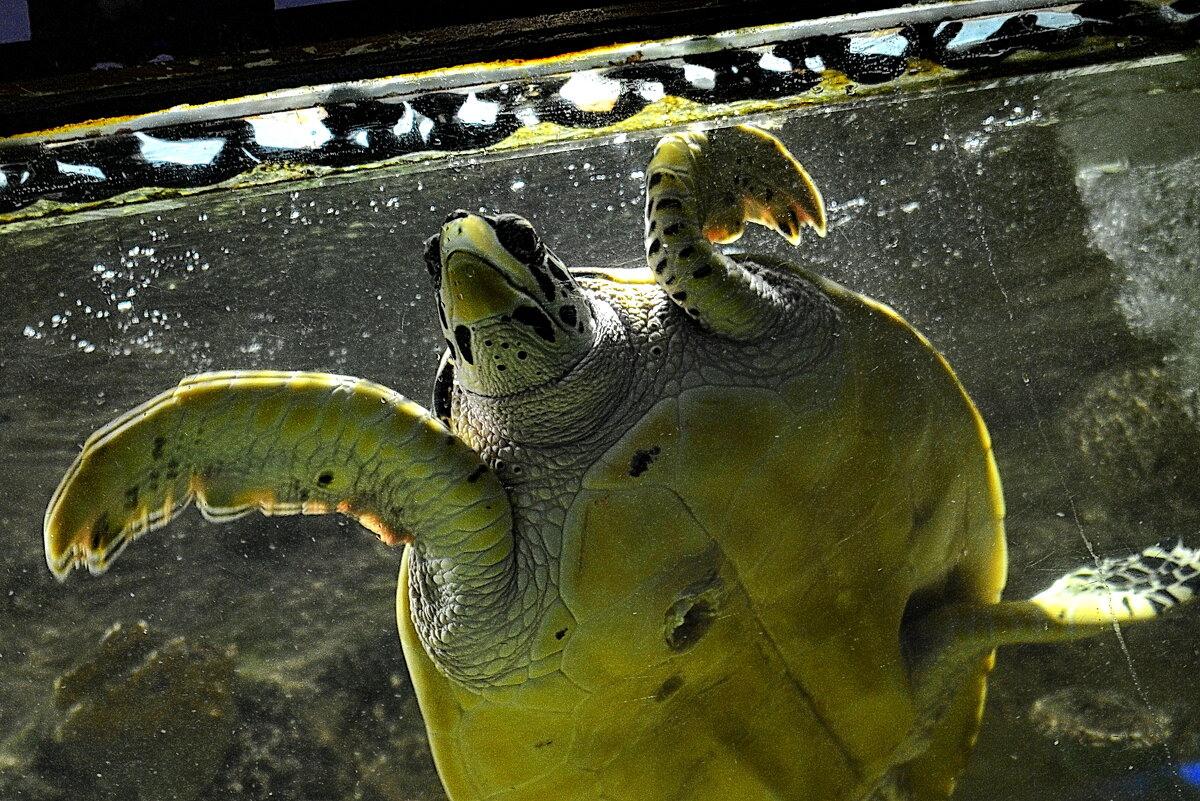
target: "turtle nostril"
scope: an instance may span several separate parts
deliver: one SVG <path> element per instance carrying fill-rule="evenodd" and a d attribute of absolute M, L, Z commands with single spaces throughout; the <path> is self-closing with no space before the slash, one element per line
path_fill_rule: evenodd
<path fill-rule="evenodd" d="M 470 216 L 470 212 L 463 209 L 456 209 L 447 215 L 445 223 L 448 223 L 452 221 Z"/>

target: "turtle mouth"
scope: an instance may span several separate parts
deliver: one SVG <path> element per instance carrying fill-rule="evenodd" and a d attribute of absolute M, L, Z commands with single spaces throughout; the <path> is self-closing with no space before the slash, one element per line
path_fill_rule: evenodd
<path fill-rule="evenodd" d="M 522 308 L 534 308 L 535 302 L 526 290 L 513 281 L 509 272 L 471 250 L 455 250 L 443 254 L 439 288 L 446 307 L 448 319 L 456 325 L 475 325 L 494 318 L 514 317 Z"/>
<path fill-rule="evenodd" d="M 527 222 L 514 215 L 502 215 L 494 219 L 458 210 L 450 214 L 439 235 L 426 241 L 425 262 L 444 308 L 447 331 L 463 325 L 471 327 L 495 318 L 529 325 L 545 341 L 554 342 L 554 321 L 544 309 L 544 301 L 552 301 L 557 293 L 549 279 L 544 279 L 529 259 L 544 253 L 543 246 Z"/>
<path fill-rule="evenodd" d="M 440 289 L 442 278 L 442 251 L 441 240 L 444 233 L 440 232 L 431 236 L 424 241 L 423 259 L 435 290 Z M 466 210 L 458 209 L 448 214 L 443 224 L 443 228 L 456 220 L 462 219 L 472 216 Z"/>

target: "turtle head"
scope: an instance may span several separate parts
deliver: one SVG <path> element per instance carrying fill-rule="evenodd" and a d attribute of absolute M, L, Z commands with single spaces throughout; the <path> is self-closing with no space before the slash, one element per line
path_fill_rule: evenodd
<path fill-rule="evenodd" d="M 528 221 L 516 215 L 477 215 L 459 210 L 450 214 L 439 234 L 426 241 L 425 260 L 434 283 L 441 327 L 454 359 L 456 381 L 469 391 L 486 396 L 506 396 L 552 382 L 566 375 L 594 345 L 595 321 L 589 299 L 559 259 L 549 250 Z"/>

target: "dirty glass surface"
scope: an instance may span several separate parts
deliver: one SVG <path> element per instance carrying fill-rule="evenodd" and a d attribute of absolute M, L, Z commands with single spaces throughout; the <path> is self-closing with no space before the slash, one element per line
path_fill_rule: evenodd
<path fill-rule="evenodd" d="M 0 232 L 0 420 L 3 616 L 0 620 L 0 794 L 19 798 L 102 797 L 291 798 L 441 798 L 395 634 L 393 601 L 398 555 L 344 520 L 250 516 L 222 526 L 206 525 L 194 511 L 130 548 L 108 575 L 55 582 L 42 559 L 41 528 L 44 506 L 86 435 L 112 417 L 194 372 L 230 368 L 314 369 L 369 377 L 426 403 L 441 347 L 421 243 L 453 209 L 521 212 L 571 266 L 635 264 L 642 259 L 641 187 L 654 136 L 638 134 L 492 159 L 459 158 L 434 168 L 397 167 L 323 181 L 222 193 Z M 772 127 L 811 172 L 829 204 L 830 236 L 792 248 L 758 228 L 734 247 L 782 254 L 893 306 L 945 353 L 990 425 L 1007 496 L 1011 598 L 1025 598 L 1074 565 L 1179 538 L 1200 546 L 1198 383 L 1200 375 L 1200 81 L 1194 61 L 1163 59 L 955 90 L 876 98 L 752 121 Z M 1011 647 L 1000 652 L 977 751 L 956 799 L 1200 799 L 1199 611 L 1194 605 L 1158 622 L 1069 645 Z M 98 738 L 115 697 L 139 725 L 169 731 L 163 753 L 142 752 L 139 770 L 126 769 L 128 745 Z M 195 711 L 137 702 L 155 682 L 185 683 L 205 702 Z M 38 738 L 82 698 L 72 734 L 48 752 Z M 79 689 L 97 669 L 113 678 L 101 689 Z M 138 621 L 147 624 L 160 655 L 147 654 Z"/>

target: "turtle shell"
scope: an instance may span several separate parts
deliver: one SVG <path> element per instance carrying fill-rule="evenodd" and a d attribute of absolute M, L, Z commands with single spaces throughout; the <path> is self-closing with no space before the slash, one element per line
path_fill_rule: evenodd
<path fill-rule="evenodd" d="M 507 685 L 469 688 L 445 678 L 428 658 L 412 626 L 405 564 L 397 597 L 402 638 L 442 778 L 453 801 L 786 799 L 808 801 L 878 798 L 946 798 L 976 736 L 990 653 L 966 667 L 952 697 L 922 709 L 904 639 L 905 623 L 947 603 L 997 601 L 1006 575 L 1001 494 L 988 436 L 980 417 L 944 359 L 892 310 L 792 266 L 759 257 L 754 263 L 811 300 L 810 327 L 750 343 L 731 343 L 691 325 L 654 285 L 597 274 L 580 280 L 586 291 L 612 306 L 624 320 L 638 380 L 610 416 L 591 421 L 585 442 L 520 448 L 523 477 L 510 485 L 518 536 L 547 542 L 559 603 L 538 625 L 547 645 L 531 673 Z M 510 443 L 485 438 L 490 412 L 456 387 L 439 405 L 451 414 L 451 427 L 495 465 Z M 546 519 L 562 531 L 548 539 Z"/>

